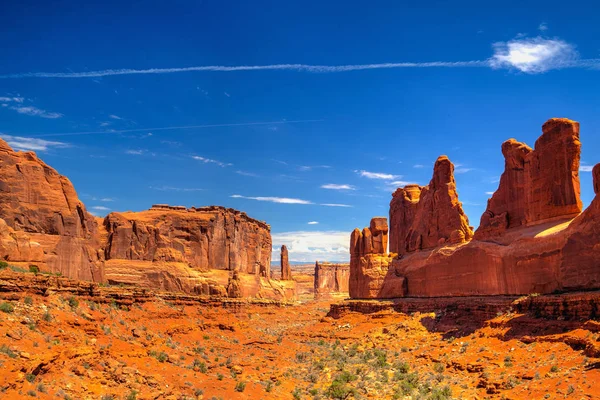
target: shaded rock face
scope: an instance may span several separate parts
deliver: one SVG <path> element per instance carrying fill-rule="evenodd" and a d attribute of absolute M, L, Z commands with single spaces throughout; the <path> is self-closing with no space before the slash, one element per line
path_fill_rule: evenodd
<path fill-rule="evenodd" d="M 386 218 L 382 217 L 377 217 L 372 219 L 369 228 L 364 228 L 362 232 L 357 228 L 352 232 L 350 242 L 350 262 L 349 293 L 352 298 L 385 298 L 395 292 L 392 287 L 383 285 L 383 279 L 386 275 L 393 256 L 387 254 L 387 247 L 388 227 Z"/>
<path fill-rule="evenodd" d="M 532 149 L 514 140 L 506 141 L 502 148 L 505 159 L 505 170 L 498 190 L 490 200 L 480 228 L 473 240 L 440 242 L 441 246 L 419 251 L 408 251 L 387 264 L 381 259 L 384 255 L 373 255 L 357 259 L 361 254 L 351 246 L 351 254 L 355 262 L 351 264 L 350 295 L 354 298 L 418 297 L 514 295 L 600 289 L 600 200 L 599 196 L 600 165 L 595 166 L 593 172 L 596 197 L 583 213 L 577 214 L 581 207 L 579 196 L 579 123 L 563 119 L 551 119 L 543 127 L 543 134 Z M 420 214 L 418 209 L 411 226 L 422 224 L 430 214 Z M 427 192 L 423 187 L 417 209 L 421 207 Z M 436 180 L 435 175 L 429 189 L 449 179 Z M 360 231 L 354 230 L 351 243 L 358 240 Z M 439 174 L 443 178 L 448 170 L 445 166 Z M 407 240 L 409 250 L 415 241 Z M 393 198 L 392 205 L 402 204 Z"/>
<path fill-rule="evenodd" d="M 176 208 L 168 209 L 158 206 L 146 211 L 135 213 L 111 213 L 104 220 L 107 240 L 105 248 L 105 256 L 107 260 L 116 259 L 149 261 L 156 262 L 182 262 L 199 271 L 207 271 L 212 269 L 227 270 L 238 270 L 245 273 L 270 276 L 271 241 L 270 228 L 264 223 L 250 218 L 238 211 L 221 207 L 210 207 L 183 209 Z"/>
<path fill-rule="evenodd" d="M 291 280 L 292 278 L 291 268 L 289 262 L 289 257 L 287 247 L 284 245 L 282 245 L 281 250 L 281 280 Z"/>
<path fill-rule="evenodd" d="M 418 185 L 408 185 L 403 188 L 399 188 L 393 193 L 390 205 L 390 218 L 389 241 L 390 251 L 394 253 L 403 254 L 407 252 L 407 239 L 408 233 L 414 221 L 417 211 L 417 207 L 419 203 L 422 187 Z"/>
<path fill-rule="evenodd" d="M 390 204 L 390 250 L 401 255 L 410 252 L 418 250 L 432 248 L 449 243 L 460 243 L 470 240 L 473 235 L 472 229 L 459 201 L 454 176 L 454 166 L 446 156 L 440 156 L 435 163 L 432 179 L 428 186 L 409 185 L 396 191 Z"/>
<path fill-rule="evenodd" d="M 314 288 L 315 298 L 321 298 L 333 294 L 344 294 L 349 292 L 349 288 L 350 264 L 337 264 L 318 262 L 315 263 Z"/>
<path fill-rule="evenodd" d="M 502 144 L 502 151 L 505 158 L 505 170 L 501 177 L 498 189 L 488 201 L 488 206 L 481 218 L 480 226 L 476 233 L 476 239 L 483 240 L 496 237 L 508 229 L 542 222 L 549 219 L 559 217 L 572 218 L 582 211 L 580 196 L 579 172 L 580 156 L 579 123 L 566 119 L 551 119 L 542 126 L 543 133 L 536 142 L 534 150 L 512 138 Z"/>
<path fill-rule="evenodd" d="M 40 263 L 44 268 L 76 279 L 101 281 L 103 277 L 103 268 L 98 252 L 97 225 L 93 216 L 87 212 L 84 205 L 78 198 L 74 188 L 69 180 L 47 165 L 32 152 L 14 152 L 5 141 L 0 140 L 0 216 L 2 220 L 1 257 L 12 263 Z"/>

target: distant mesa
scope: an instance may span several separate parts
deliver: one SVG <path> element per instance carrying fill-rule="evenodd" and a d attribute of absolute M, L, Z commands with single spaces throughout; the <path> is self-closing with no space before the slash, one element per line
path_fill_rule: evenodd
<path fill-rule="evenodd" d="M 375 220 L 383 227 L 379 217 L 370 222 L 372 227 L 353 231 L 350 237 L 350 297 L 355 298 L 381 298 L 501 295 L 514 295 L 595 289 L 600 289 L 600 200 L 597 196 L 586 210 L 582 212 L 579 175 L 580 151 L 579 123 L 562 117 L 547 120 L 533 149 L 512 138 L 502 144 L 502 152 L 505 158 L 505 169 L 497 189 L 489 200 L 478 229 L 474 233 L 458 199 L 454 175 L 454 166 L 446 156 L 441 156 L 435 163 L 432 180 L 427 186 L 410 185 L 395 190 L 390 203 L 389 221 L 390 253 L 373 240 L 372 229 Z M 595 194 L 600 191 L 600 163 L 593 168 Z"/>
<path fill-rule="evenodd" d="M 234 209 L 216 206 L 198 207 L 171 206 L 166 204 L 155 204 L 148 210 L 140 212 L 112 212 L 102 219 L 91 215 L 79 199 L 71 182 L 42 161 L 32 152 L 15 152 L 4 140 L 0 139 L 0 249 L 0 258 L 12 264 L 26 266 L 33 263 L 44 271 L 59 273 L 69 278 L 114 284 L 123 284 L 203 295 L 220 296 L 251 297 L 281 300 L 296 299 L 295 281 L 278 281 L 270 279 L 271 250 L 272 242 L 269 225 Z"/>

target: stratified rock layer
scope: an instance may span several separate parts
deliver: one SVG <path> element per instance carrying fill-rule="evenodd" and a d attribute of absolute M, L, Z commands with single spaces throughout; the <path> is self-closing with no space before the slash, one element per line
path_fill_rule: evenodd
<path fill-rule="evenodd" d="M 314 287 L 315 299 L 337 294 L 341 295 L 349 293 L 349 288 L 350 264 L 339 264 L 319 262 L 315 262 Z"/>
<path fill-rule="evenodd" d="M 289 256 L 287 248 L 285 245 L 282 245 L 281 250 L 281 280 L 291 280 L 292 278 L 291 268 L 289 262 Z"/>
<path fill-rule="evenodd" d="M 408 233 L 414 221 L 421 194 L 423 188 L 418 185 L 407 185 L 406 187 L 397 189 L 393 194 L 392 200 L 390 204 L 390 227 L 389 231 L 390 243 L 390 251 L 394 253 L 403 254 L 407 252 L 407 239 Z"/>
<path fill-rule="evenodd" d="M 350 293 L 354 298 L 425 297 L 496 295 L 515 295 L 596 289 L 600 288 L 600 200 L 599 196 L 600 164 L 593 168 L 594 188 L 597 196 L 583 213 L 578 214 L 581 207 L 578 170 L 579 166 L 579 124 L 566 119 L 552 119 L 543 125 L 543 133 L 533 149 L 512 139 L 504 143 L 502 148 L 506 161 L 499 188 L 490 201 L 474 240 L 468 241 L 441 240 L 437 247 L 418 246 L 419 240 L 412 240 L 410 231 L 406 252 L 395 258 L 386 266 L 378 260 L 385 255 L 370 255 L 371 261 L 351 246 L 351 259 L 356 260 L 351 269 Z M 425 230 L 439 231 L 439 222 L 428 217 L 435 211 L 428 205 L 424 214 L 417 211 L 412 226 L 420 226 Z M 400 202 L 393 198 L 393 217 L 397 214 Z M 421 193 L 418 209 L 424 204 L 425 188 Z M 356 241 L 360 232 L 354 230 L 351 240 Z M 431 186 L 436 187 L 435 172 Z"/>
<path fill-rule="evenodd" d="M 538 223 L 554 218 L 572 218 L 582 212 L 582 203 L 580 199 L 579 169 L 580 157 L 579 123 L 566 119 L 557 119 L 548 120 L 542 127 L 543 133 L 536 142 L 534 150 L 512 138 L 502 144 L 502 150 L 505 160 L 505 170 L 501 177 L 498 189 L 489 200 L 487 208 L 481 218 L 480 226 L 474 238 L 481 240 L 490 239 L 503 234 L 508 229 Z"/>
<path fill-rule="evenodd" d="M 71 182 L 47 165 L 32 152 L 15 152 L 4 140 L 0 139 L 0 231 L 0 255 L 3 259 L 12 263 L 35 263 L 44 269 L 78 279 L 102 281 L 103 277 L 102 265 L 98 250 L 97 229 L 94 217 L 86 211 L 85 207 L 79 199 Z"/>

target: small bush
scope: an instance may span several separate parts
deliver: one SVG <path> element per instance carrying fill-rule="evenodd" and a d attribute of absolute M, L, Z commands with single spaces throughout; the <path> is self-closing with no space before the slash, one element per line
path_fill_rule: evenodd
<path fill-rule="evenodd" d="M 40 271 L 39 267 L 36 265 L 29 265 L 29 272 L 36 274 L 38 274 Z"/>
<path fill-rule="evenodd" d="M 36 375 L 28 373 L 25 377 L 27 381 L 31 383 L 36 379 Z"/>
<path fill-rule="evenodd" d="M 53 318 L 52 317 L 52 316 L 49 311 L 46 311 L 44 315 L 43 316 L 43 320 L 47 322 L 51 322 Z"/>
<path fill-rule="evenodd" d="M 68 299 L 68 303 L 69 305 L 72 309 L 76 309 L 79 305 L 79 302 L 74 296 L 70 296 Z"/>
<path fill-rule="evenodd" d="M 559 370 L 558 366 L 554 365 L 550 368 L 550 372 L 555 373 L 559 371 Z"/>
<path fill-rule="evenodd" d="M 0 261 L 0 270 L 5 269 L 10 266 L 9 265 L 6 261 L 5 261 Z"/>
<path fill-rule="evenodd" d="M 33 300 L 30 296 L 26 296 L 24 299 L 24 303 L 29 306 L 31 306 L 33 304 Z"/>
<path fill-rule="evenodd" d="M 0 302 L 0 311 L 1 311 L 5 313 L 13 313 L 14 311 L 14 306 L 10 303 L 6 302 L 2 302 L 1 304 Z"/>
<path fill-rule="evenodd" d="M 127 395 L 126 400 L 137 400 L 137 391 L 133 390 Z"/>
<path fill-rule="evenodd" d="M 163 352 L 161 352 L 157 354 L 156 358 L 159 362 L 163 363 L 168 360 L 169 356 L 165 353 Z"/>
<path fill-rule="evenodd" d="M 246 386 L 246 382 L 242 381 L 241 381 L 236 384 L 235 389 L 236 392 L 244 392 Z"/>

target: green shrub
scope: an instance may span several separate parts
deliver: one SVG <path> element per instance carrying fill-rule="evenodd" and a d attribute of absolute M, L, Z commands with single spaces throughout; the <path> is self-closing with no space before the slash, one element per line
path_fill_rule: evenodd
<path fill-rule="evenodd" d="M 34 264 L 30 265 L 29 266 L 29 272 L 36 274 L 38 274 L 40 271 L 39 267 L 36 265 L 32 265 Z"/>
<path fill-rule="evenodd" d="M 36 375 L 28 373 L 25 377 L 27 381 L 31 383 L 36 379 Z"/>
<path fill-rule="evenodd" d="M 1 311 L 5 313 L 13 313 L 14 311 L 14 306 L 10 303 L 6 302 L 2 302 L 1 304 L 0 302 L 0 311 Z"/>
<path fill-rule="evenodd" d="M 236 392 L 244 392 L 246 386 L 246 382 L 242 381 L 241 381 L 236 384 L 235 389 Z"/>
<path fill-rule="evenodd" d="M 79 302 L 74 296 L 70 296 L 68 299 L 68 303 L 69 305 L 72 309 L 76 309 L 79 305 Z"/>
<path fill-rule="evenodd" d="M 0 345 L 0 353 L 2 353 L 6 355 L 11 358 L 16 358 L 18 355 L 7 346 L 5 345 Z"/>
<path fill-rule="evenodd" d="M 133 390 L 127 395 L 126 400 L 136 400 L 137 398 L 137 391 Z"/>
<path fill-rule="evenodd" d="M 30 296 L 26 296 L 24 299 L 24 303 L 27 305 L 31 306 L 33 304 L 33 300 Z"/>
<path fill-rule="evenodd" d="M 9 265 L 6 261 L 5 261 L 0 261 L 0 270 L 5 269 L 10 266 Z"/>

